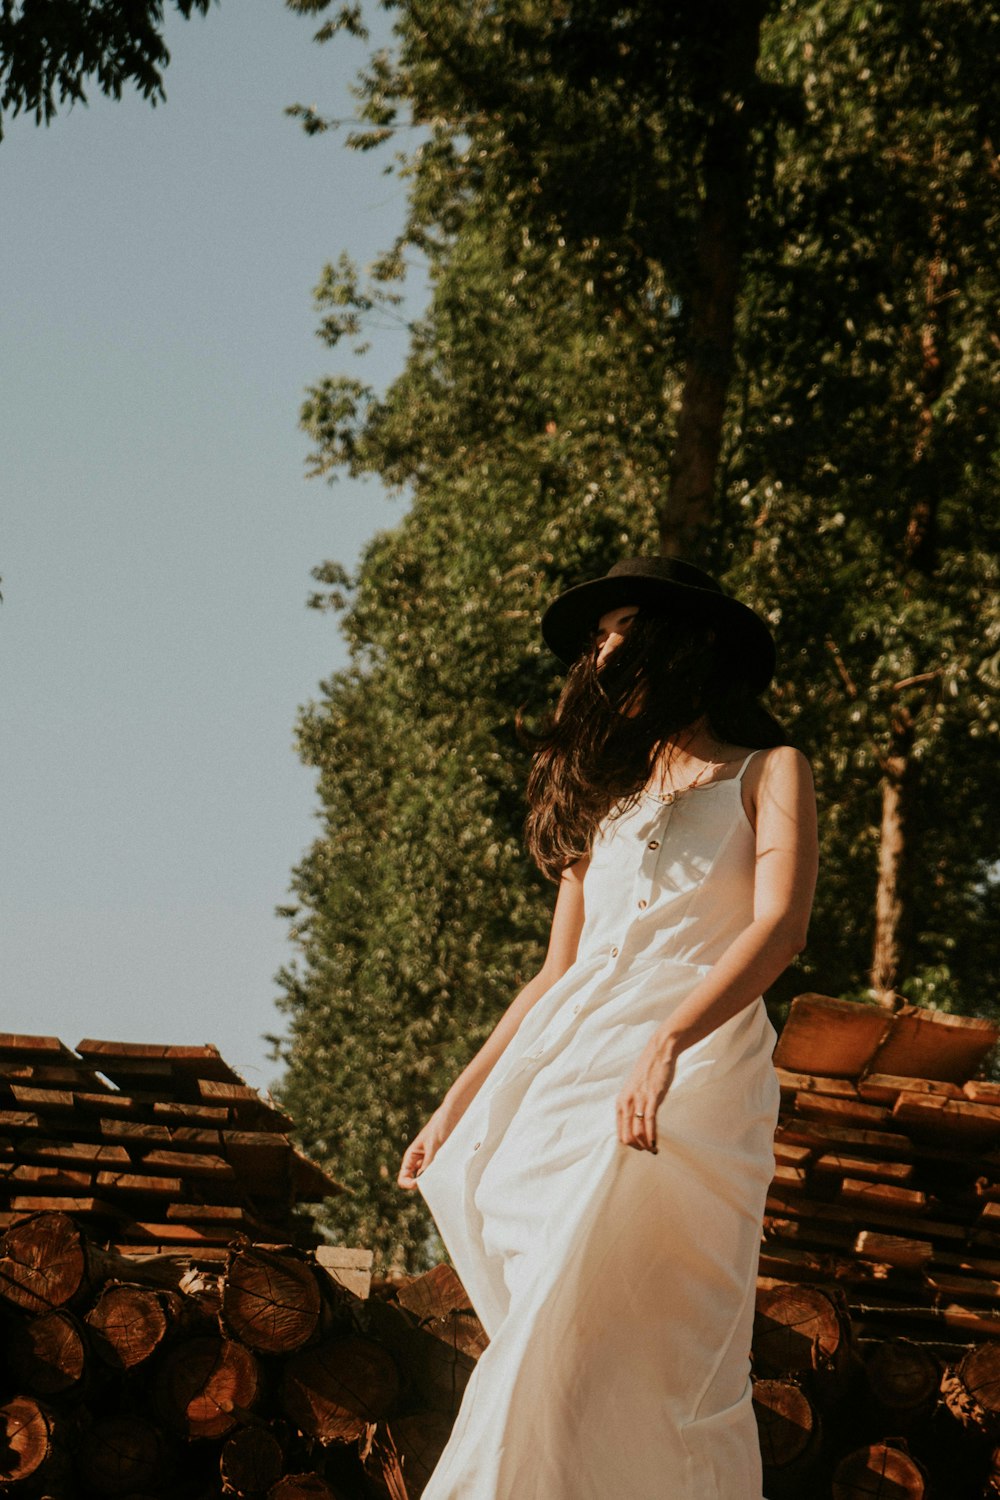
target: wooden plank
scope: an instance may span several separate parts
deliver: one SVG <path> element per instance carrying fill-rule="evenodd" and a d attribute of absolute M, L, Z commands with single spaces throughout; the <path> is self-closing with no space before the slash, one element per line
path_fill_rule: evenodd
<path fill-rule="evenodd" d="M 815 994 L 805 994 L 794 999 L 774 1052 L 774 1064 L 789 1071 L 838 1077 L 856 1078 L 866 1067 L 879 1044 L 892 1025 L 892 1015 L 886 1009 Z"/>
<path fill-rule="evenodd" d="M 850 1127 L 875 1129 L 889 1120 L 889 1111 L 883 1106 L 864 1103 L 858 1100 L 839 1099 L 800 1091 L 795 1097 L 795 1108 L 798 1113 L 812 1119 L 817 1119 L 824 1123 L 842 1122 Z"/>
<path fill-rule="evenodd" d="M 13 1060 L 0 1063 L 0 1079 L 16 1081 L 37 1086 L 51 1086 L 110 1091 L 110 1085 L 100 1078 L 96 1073 L 78 1061 L 75 1065 L 52 1065 Z"/>
<path fill-rule="evenodd" d="M 969 1080 L 963 1086 L 962 1092 L 970 1101 L 994 1104 L 1000 1104 L 1000 1083 L 980 1080 Z"/>
<path fill-rule="evenodd" d="M 844 1201 L 868 1207 L 872 1205 L 890 1212 L 922 1214 L 926 1210 L 928 1200 L 924 1192 L 882 1182 L 865 1181 L 855 1178 L 844 1178 L 840 1188 L 840 1198 Z"/>
<path fill-rule="evenodd" d="M 892 1157 L 913 1155 L 914 1146 L 909 1137 L 899 1132 L 859 1130 L 838 1123 L 799 1119 L 783 1119 L 776 1133 L 776 1139 L 785 1142 L 803 1144 L 824 1149 L 832 1145 L 845 1145 L 857 1151 L 864 1150 L 874 1155 L 886 1155 Z"/>
<path fill-rule="evenodd" d="M 185 1185 L 180 1177 L 159 1176 L 128 1172 L 100 1171 L 97 1177 L 97 1186 L 102 1189 L 133 1193 L 138 1192 L 149 1195 L 175 1197 L 183 1191 Z"/>
<path fill-rule="evenodd" d="M 808 1183 L 808 1174 L 805 1168 L 778 1163 L 777 1162 L 773 1180 L 775 1184 L 786 1190 L 806 1189 Z"/>
<path fill-rule="evenodd" d="M 183 1124 L 220 1128 L 231 1122 L 231 1112 L 228 1107 L 176 1101 L 158 1101 L 152 1104 L 152 1113 L 155 1121 L 167 1124 Z"/>
<path fill-rule="evenodd" d="M 143 1145 L 153 1142 L 169 1143 L 171 1136 L 170 1130 L 163 1125 L 112 1119 L 101 1117 L 98 1123 L 100 1135 L 115 1140 L 127 1140 Z"/>
<path fill-rule="evenodd" d="M 913 1162 L 875 1161 L 854 1155 L 841 1153 L 825 1153 L 817 1158 L 813 1165 L 813 1171 L 820 1174 L 893 1182 L 900 1185 L 912 1179 L 914 1168 Z"/>
<path fill-rule="evenodd" d="M 1000 1107 L 963 1100 L 947 1099 L 913 1093 L 901 1093 L 892 1111 L 893 1118 L 913 1129 L 947 1140 L 958 1141 L 972 1145 L 986 1145 L 1000 1142 Z"/>
<path fill-rule="evenodd" d="M 45 1122 L 36 1113 L 27 1111 L 0 1109 L 0 1129 L 11 1130 L 16 1132 L 23 1131 L 39 1130 L 47 1127 Z"/>
<path fill-rule="evenodd" d="M 863 1217 L 863 1227 L 911 1234 L 915 1224 L 907 1216 L 866 1205 L 863 1215 L 859 1215 L 857 1208 L 848 1208 L 838 1203 L 821 1202 L 798 1194 L 785 1195 L 779 1192 L 771 1191 L 766 1201 L 767 1212 L 778 1216 L 851 1225 L 857 1228 L 859 1219 Z M 939 1220 L 921 1220 L 917 1221 L 922 1238 L 965 1242 L 967 1226 Z"/>
<path fill-rule="evenodd" d="M 782 1141 L 776 1141 L 774 1147 L 775 1162 L 790 1165 L 804 1166 L 811 1161 L 814 1153 L 809 1147 L 796 1145 Z"/>
<path fill-rule="evenodd" d="M 37 1060 L 41 1062 L 49 1062 L 57 1060 L 78 1061 L 71 1050 L 58 1037 L 39 1035 L 19 1034 L 2 1032 L 0 1036 L 0 1057 L 9 1058 L 16 1058 L 27 1061 Z"/>
<path fill-rule="evenodd" d="M 858 1092 L 861 1098 L 869 1102 L 892 1105 L 900 1093 L 904 1091 L 933 1095 L 946 1098 L 962 1098 L 962 1092 L 958 1085 L 933 1079 L 911 1078 L 881 1074 L 871 1074 L 858 1081 Z"/>
<path fill-rule="evenodd" d="M 1000 1317 L 976 1312 L 957 1304 L 934 1307 L 921 1304 L 903 1304 L 874 1297 L 866 1293 L 863 1300 L 847 1299 L 852 1322 L 875 1318 L 896 1324 L 940 1324 L 963 1332 L 974 1338 L 1000 1338 Z"/>
<path fill-rule="evenodd" d="M 30 1085 L 11 1083 L 7 1087 L 18 1108 L 31 1111 L 52 1111 L 62 1113 L 74 1111 L 74 1095 L 72 1091 L 37 1087 Z"/>
<path fill-rule="evenodd" d="M 961 1084 L 972 1078 L 1000 1037 L 1000 1027 L 988 1020 L 907 1006 L 894 1014 L 891 1029 L 873 1056 L 869 1072 L 925 1079 L 929 1078 Z"/>
<path fill-rule="evenodd" d="M 217 1048 L 211 1045 L 170 1045 L 144 1044 L 86 1039 L 77 1045 L 76 1052 L 90 1061 L 108 1076 L 112 1076 L 104 1064 L 126 1068 L 130 1064 L 149 1062 L 166 1062 L 175 1074 L 243 1085 L 245 1081 L 222 1057 Z"/>
<path fill-rule="evenodd" d="M 233 1167 L 228 1161 L 216 1156 L 165 1149 L 154 1149 L 142 1154 L 141 1163 L 144 1170 L 155 1174 L 166 1173 L 183 1179 L 208 1177 L 228 1181 L 235 1181 L 236 1175 Z"/>
<path fill-rule="evenodd" d="M 64 1163 L 72 1166 L 77 1163 L 107 1166 L 128 1165 L 131 1159 L 125 1147 L 96 1143 L 69 1141 L 64 1142 L 49 1140 L 28 1140 L 19 1147 L 19 1154 L 30 1160 Z"/>
<path fill-rule="evenodd" d="M 191 1225 L 167 1222 L 131 1221 L 119 1229 L 118 1233 L 126 1233 L 132 1239 L 138 1241 L 145 1239 L 166 1245 L 179 1242 L 192 1245 L 229 1244 L 239 1230 L 229 1226 L 208 1224 L 197 1227 Z"/>
<path fill-rule="evenodd" d="M 120 1212 L 114 1205 L 103 1199 L 91 1196 L 62 1196 L 24 1195 L 11 1198 L 11 1209 L 16 1212 L 29 1213 L 46 1211 L 55 1212 L 63 1212 L 70 1215 L 88 1213 L 103 1215 L 111 1217 L 120 1217 Z"/>
<path fill-rule="evenodd" d="M 291 1118 L 263 1099 L 250 1086 L 222 1083 L 212 1080 L 198 1079 L 196 1087 L 201 1098 L 207 1102 L 226 1102 L 233 1111 L 237 1124 L 245 1124 L 253 1129 L 267 1128 L 282 1132 L 292 1130 L 294 1122 Z"/>
<path fill-rule="evenodd" d="M 862 1230 L 857 1236 L 854 1246 L 854 1252 L 859 1258 L 908 1270 L 921 1270 L 931 1259 L 934 1249 L 933 1244 L 929 1240 L 903 1237 L 891 1234 Z"/>
<path fill-rule="evenodd" d="M 955 1274 L 932 1268 L 924 1271 L 924 1277 L 927 1284 L 936 1294 L 963 1299 L 969 1298 L 996 1301 L 1000 1300 L 1000 1280 L 969 1275 Z"/>
<path fill-rule="evenodd" d="M 166 1216 L 168 1221 L 187 1223 L 227 1223 L 237 1227 L 258 1222 L 244 1207 L 238 1205 L 198 1204 L 175 1202 L 168 1206 Z"/>
<path fill-rule="evenodd" d="M 814 1092 L 835 1097 L 856 1098 L 859 1092 L 853 1080 L 828 1077 L 804 1072 L 794 1072 L 782 1067 L 775 1067 L 775 1073 L 783 1093 Z"/>
<path fill-rule="evenodd" d="M 31 1185 L 24 1190 L 48 1193 L 56 1193 L 65 1191 L 89 1193 L 94 1185 L 92 1172 L 57 1166 L 22 1163 L 10 1169 L 5 1179 L 6 1183 Z"/>

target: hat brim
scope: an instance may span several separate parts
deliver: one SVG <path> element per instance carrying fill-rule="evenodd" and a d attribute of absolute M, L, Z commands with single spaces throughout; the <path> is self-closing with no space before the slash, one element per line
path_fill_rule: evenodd
<path fill-rule="evenodd" d="M 678 605 L 693 618 L 703 619 L 724 629 L 738 657 L 744 661 L 749 679 L 758 691 L 766 687 L 774 675 L 776 660 L 775 645 L 768 627 L 752 609 L 728 595 L 666 579 L 637 575 L 598 578 L 576 586 L 559 596 L 544 612 L 541 623 L 543 639 L 558 658 L 569 666 L 587 646 L 602 615 L 612 609 L 630 606 Z"/>

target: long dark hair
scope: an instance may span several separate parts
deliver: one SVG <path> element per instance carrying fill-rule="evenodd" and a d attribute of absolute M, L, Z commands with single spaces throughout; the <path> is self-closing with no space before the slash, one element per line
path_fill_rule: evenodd
<path fill-rule="evenodd" d="M 528 850 L 542 872 L 557 882 L 566 866 L 587 853 L 599 824 L 620 803 L 620 812 L 633 805 L 650 778 L 664 744 L 704 716 L 712 735 L 720 741 L 762 748 L 789 742 L 787 734 L 774 716 L 759 703 L 757 691 L 747 679 L 731 635 L 685 613 L 643 608 L 635 615 L 621 642 L 598 668 L 596 636 L 571 665 L 558 704 L 546 729 L 536 736 L 520 730 L 535 751 L 527 786 L 528 814 L 524 830 Z"/>

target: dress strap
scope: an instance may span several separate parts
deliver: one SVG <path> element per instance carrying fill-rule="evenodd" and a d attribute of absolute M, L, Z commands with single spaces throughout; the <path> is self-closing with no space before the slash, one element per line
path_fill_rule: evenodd
<path fill-rule="evenodd" d="M 741 781 L 746 768 L 753 756 L 760 752 L 756 748 L 746 757 L 741 766 L 734 780 Z"/>

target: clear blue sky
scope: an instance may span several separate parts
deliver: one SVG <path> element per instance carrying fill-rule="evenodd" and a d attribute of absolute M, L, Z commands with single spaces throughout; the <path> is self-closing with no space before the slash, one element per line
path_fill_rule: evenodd
<path fill-rule="evenodd" d="M 390 155 L 350 153 L 338 133 L 309 139 L 282 110 L 297 100 L 338 116 L 353 112 L 349 88 L 365 50 L 347 38 L 320 48 L 310 40 L 316 24 L 285 10 L 279 0 L 225 0 L 204 19 L 168 20 L 167 101 L 154 108 L 135 95 L 68 109 L 48 128 L 11 120 L 0 146 L 0 370 L 0 574 L 0 761 L 4 806 L 0 871 L 0 1029 L 149 1041 L 214 1043 L 258 1087 L 276 1078 L 262 1033 L 281 1028 L 273 974 L 292 953 L 273 908 L 287 898 L 290 870 L 316 831 L 314 779 L 292 749 L 295 711 L 345 659 L 334 618 L 306 609 L 311 568 L 326 557 L 352 563 L 366 537 L 399 519 L 402 505 L 372 485 L 304 479 L 308 440 L 296 424 L 305 386 L 340 363 L 316 338 L 312 291 L 324 264 L 345 248 L 363 263 L 390 242 L 404 215 L 403 185 L 381 171 Z M 367 370 L 377 382 L 389 379 L 406 354 L 403 332 L 379 334 Z"/>

